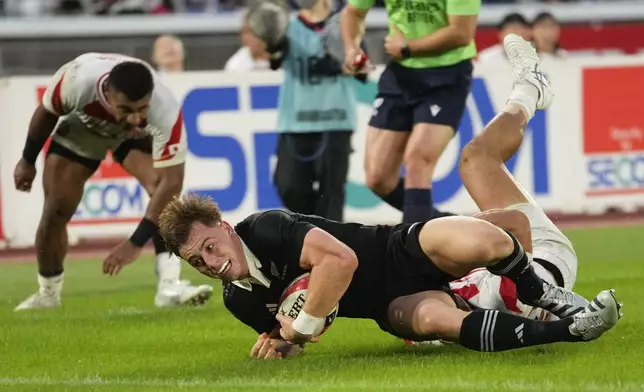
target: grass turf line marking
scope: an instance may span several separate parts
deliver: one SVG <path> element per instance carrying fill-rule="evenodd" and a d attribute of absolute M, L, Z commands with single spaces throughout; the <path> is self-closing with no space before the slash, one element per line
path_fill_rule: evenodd
<path fill-rule="evenodd" d="M 380 381 L 367 382 L 361 381 L 349 383 L 337 380 L 329 381 L 288 381 L 273 379 L 232 378 L 219 380 L 191 379 L 142 379 L 104 378 L 96 377 L 88 378 L 58 379 L 46 377 L 37 378 L 19 377 L 14 378 L 6 377 L 0 377 L 0 386 L 65 386 L 74 387 L 91 386 L 140 387 L 161 388 L 165 387 L 185 389 L 196 388 L 232 388 L 236 387 L 273 389 L 277 388 L 300 389 L 304 388 L 309 389 L 341 390 L 345 389 L 356 390 L 373 390 L 376 386 L 379 390 L 422 389 L 451 388 L 477 390 L 509 389 L 515 391 L 587 391 L 591 392 L 618 391 L 644 391 L 644 383 L 597 383 L 593 382 L 576 384 L 564 383 L 558 383 L 550 381 L 539 382 L 501 381 L 474 381 L 461 379 L 447 380 L 437 380 L 429 378 L 421 383 L 387 382 Z"/>

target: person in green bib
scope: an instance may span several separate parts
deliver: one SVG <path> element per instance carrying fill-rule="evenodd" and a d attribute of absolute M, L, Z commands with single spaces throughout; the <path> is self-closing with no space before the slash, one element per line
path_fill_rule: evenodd
<path fill-rule="evenodd" d="M 438 160 L 457 130 L 464 112 L 470 89 L 473 69 L 472 60 L 477 54 L 474 38 L 482 0 L 385 0 L 389 21 L 389 33 L 385 41 L 385 49 L 391 58 L 380 78 L 366 142 L 365 166 L 366 182 L 370 189 L 390 205 L 402 211 L 404 223 L 417 222 L 451 214 L 439 211 L 433 206 L 432 191 L 432 177 Z M 358 44 L 364 31 L 364 21 L 368 11 L 374 5 L 374 0 L 350 0 L 343 11 L 341 23 L 342 35 L 346 55 L 345 72 L 353 73 L 361 72 L 353 63 L 362 53 Z M 401 167 L 404 163 L 406 172 L 404 178 L 400 178 Z"/>

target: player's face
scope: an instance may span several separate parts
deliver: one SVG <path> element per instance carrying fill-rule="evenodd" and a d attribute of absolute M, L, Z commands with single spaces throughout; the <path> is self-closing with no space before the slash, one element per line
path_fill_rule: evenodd
<path fill-rule="evenodd" d="M 184 51 L 181 42 L 171 38 L 165 38 L 158 41 L 157 42 L 154 49 L 154 57 L 159 65 L 167 68 L 177 63 L 183 62 L 184 58 Z"/>
<path fill-rule="evenodd" d="M 180 250 L 181 256 L 200 272 L 207 276 L 224 280 L 231 281 L 245 278 L 249 275 L 247 262 L 243 250 L 240 239 L 227 222 L 220 222 L 214 226 L 210 226 L 194 222 L 187 242 Z"/>
<path fill-rule="evenodd" d="M 555 20 L 549 19 L 545 19 L 534 25 L 533 34 L 534 39 L 538 44 L 543 45 L 552 45 L 556 44 L 559 40 L 560 32 L 560 28 L 558 24 Z"/>
<path fill-rule="evenodd" d="M 127 123 L 133 126 L 140 126 L 147 118 L 150 106 L 151 94 L 149 94 L 140 100 L 136 101 L 130 101 L 123 93 L 112 91 L 105 94 L 113 114 L 117 121 Z"/>

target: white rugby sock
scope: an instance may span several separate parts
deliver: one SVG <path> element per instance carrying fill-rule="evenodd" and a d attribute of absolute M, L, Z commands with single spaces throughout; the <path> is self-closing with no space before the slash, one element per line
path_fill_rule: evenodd
<path fill-rule="evenodd" d="M 39 274 L 37 279 L 39 286 L 39 294 L 46 296 L 60 296 L 62 290 L 63 284 L 63 274 L 51 277 L 44 277 Z"/>
<path fill-rule="evenodd" d="M 156 255 L 156 271 L 159 286 L 166 284 L 176 283 L 180 279 L 181 267 L 181 260 L 173 254 L 169 252 L 164 252 Z"/>
<path fill-rule="evenodd" d="M 515 114 L 516 110 L 512 108 L 512 104 L 518 105 L 523 109 L 524 109 L 527 116 L 527 121 L 531 120 L 535 113 L 539 94 L 537 88 L 530 84 L 526 83 L 516 84 L 510 96 L 506 102 L 506 107 L 503 111 L 511 114 Z"/>

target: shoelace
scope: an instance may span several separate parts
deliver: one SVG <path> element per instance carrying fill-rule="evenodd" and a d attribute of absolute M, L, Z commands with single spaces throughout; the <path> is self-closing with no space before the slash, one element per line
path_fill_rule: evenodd
<path fill-rule="evenodd" d="M 603 319 L 598 315 L 585 312 L 578 316 L 575 321 L 575 326 L 578 332 L 583 336 L 599 328 L 603 323 Z"/>
<path fill-rule="evenodd" d="M 550 284 L 546 284 L 544 299 L 549 302 L 553 302 L 559 304 L 568 304 L 572 305 L 574 302 L 574 297 L 572 293 L 564 290 L 556 286 Z"/>

